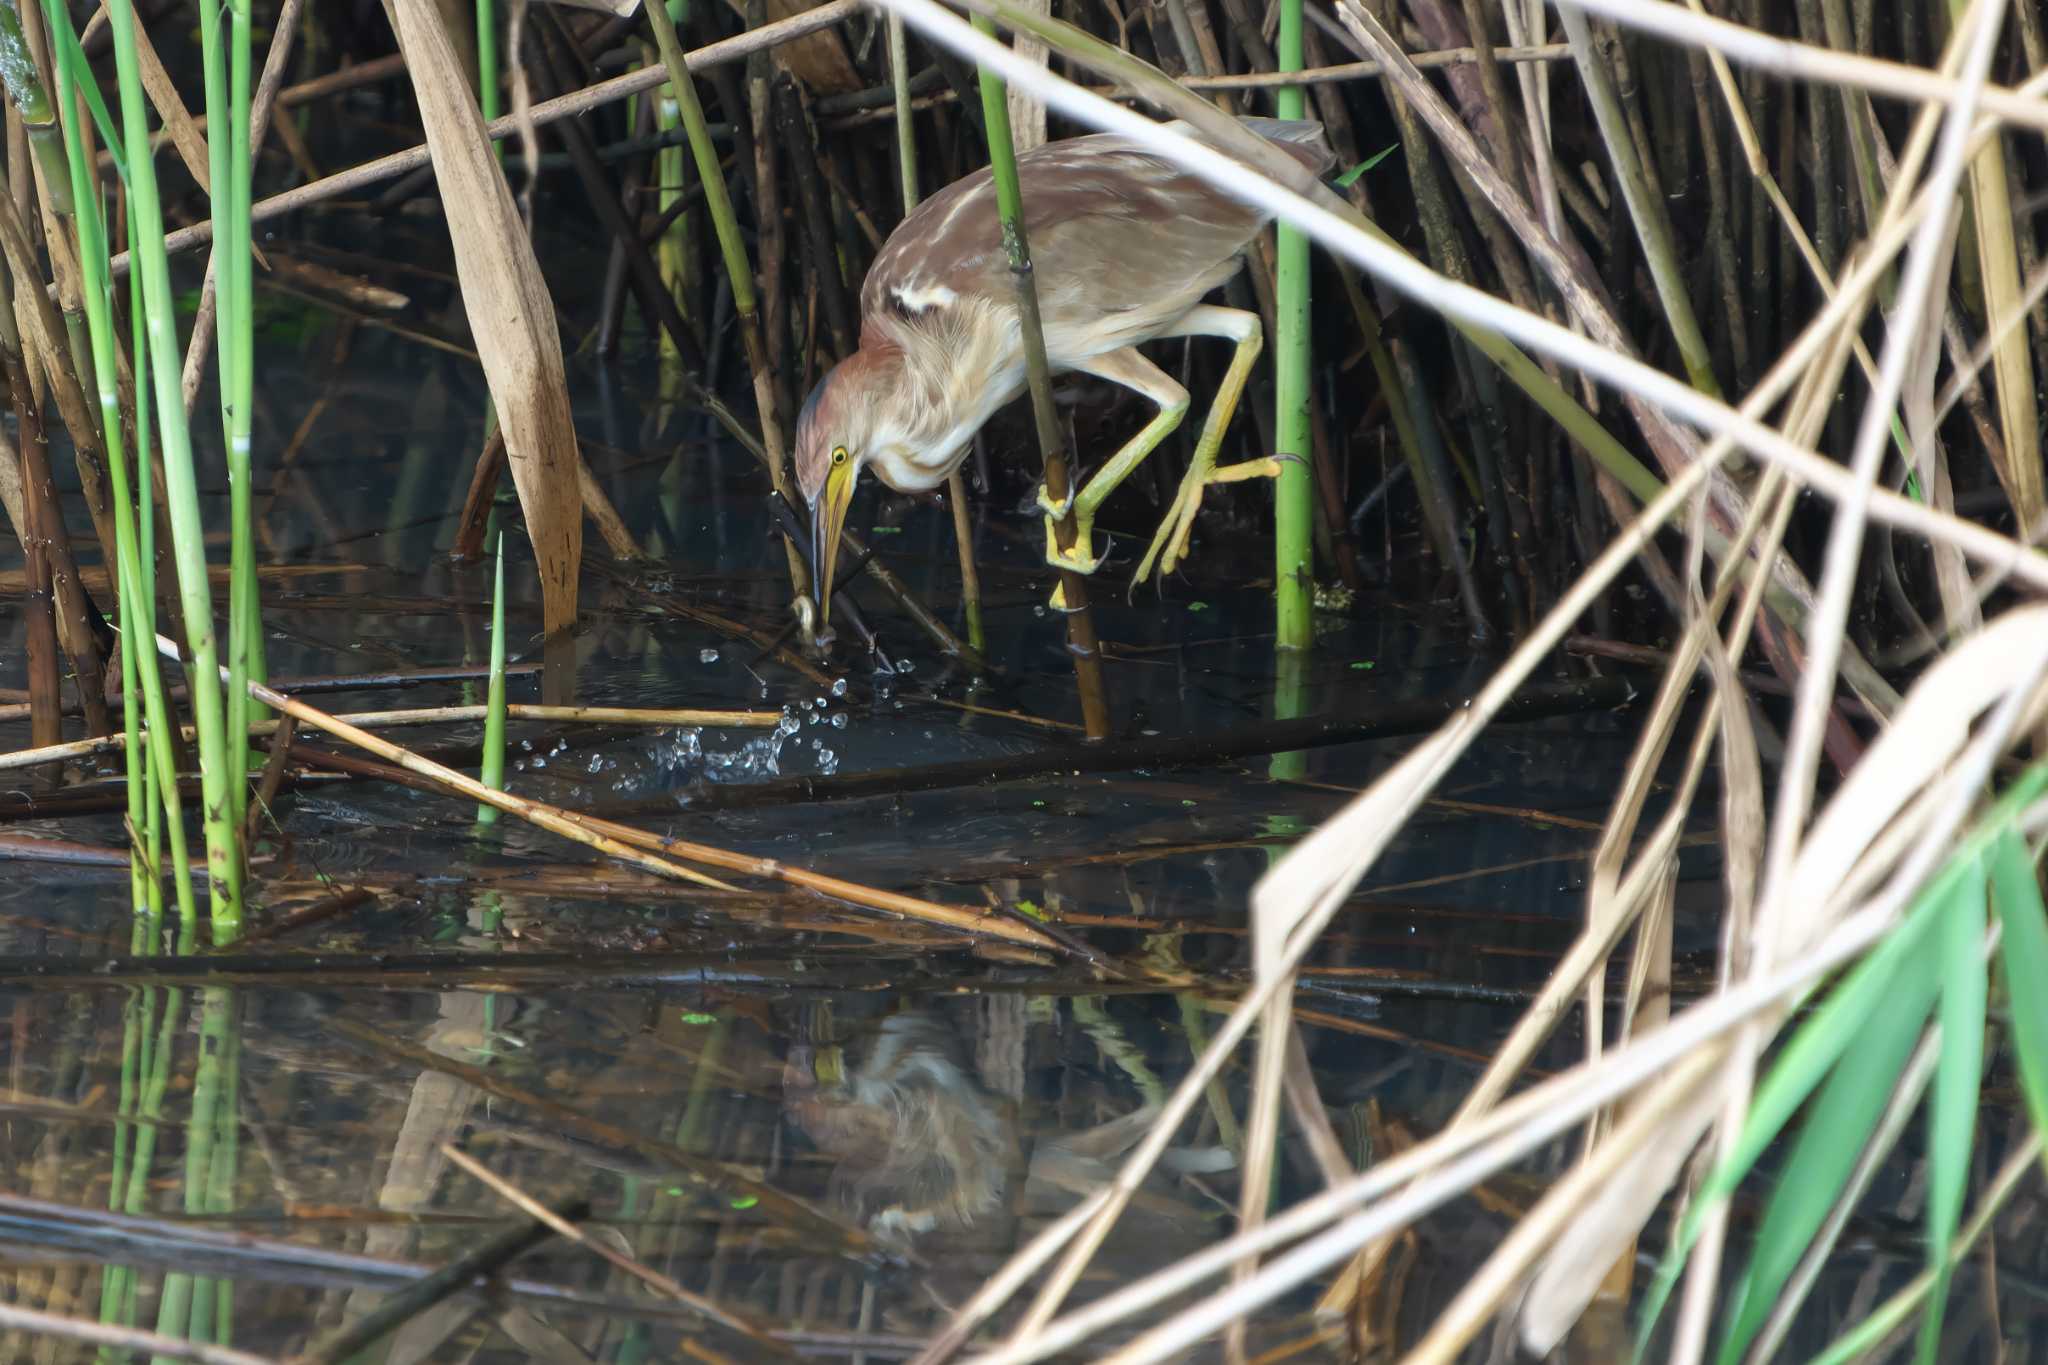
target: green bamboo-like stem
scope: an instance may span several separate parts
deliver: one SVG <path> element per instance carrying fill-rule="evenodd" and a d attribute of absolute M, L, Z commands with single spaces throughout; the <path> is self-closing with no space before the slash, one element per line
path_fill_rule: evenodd
<path fill-rule="evenodd" d="M 239 747 L 230 752 L 219 682 L 219 650 L 215 631 L 194 455 L 183 411 L 176 319 L 164 243 L 163 215 L 154 168 L 135 38 L 132 0 L 108 0 L 123 118 L 131 220 L 139 250 L 134 261 L 141 275 L 149 364 L 165 468 L 175 564 L 192 668 L 190 694 L 199 747 L 212 919 L 217 942 L 238 938 L 242 918 L 239 827 L 232 817 L 231 782 L 240 780 L 244 766 Z"/>
<path fill-rule="evenodd" d="M 1046 494 L 1055 503 L 1069 502 L 1073 488 L 1051 396 L 1051 380 L 1021 200 L 1021 189 L 1010 128 L 1006 83 L 986 69 L 979 72 L 980 93 L 1006 253 L 1017 289 L 1022 338 L 1034 418 L 1043 460 Z M 1102 678 L 1100 649 L 1088 603 L 1085 576 L 1063 569 L 1058 570 L 1086 735 L 1091 739 L 1107 738 L 1110 720 Z M 1058 547 L 1065 552 L 1074 546 L 1076 530 L 1071 511 L 1055 524 Z M 994 23 L 977 13 L 972 23 L 987 36 L 995 36 Z"/>
<path fill-rule="evenodd" d="M 500 531 L 496 548 L 489 675 L 486 698 L 486 714 L 479 781 L 495 790 L 503 790 L 506 752 L 506 647 L 505 640 L 503 535 Z M 477 814 L 477 825 L 487 826 L 497 822 L 499 812 L 495 807 L 480 803 Z"/>
<path fill-rule="evenodd" d="M 651 0 L 642 6 L 660 54 L 705 192 L 706 206 L 720 245 L 753 382 L 766 465 L 774 488 L 793 509 L 801 504 L 789 475 L 789 464 L 774 397 L 774 377 L 759 318 L 751 267 L 711 137 L 666 0 Z M 793 594 L 800 599 L 808 592 L 805 563 L 797 545 L 785 537 L 784 541 Z"/>
<path fill-rule="evenodd" d="M 147 1028 L 143 1013 L 150 993 L 145 989 L 130 992 L 123 1007 L 123 1038 L 118 1086 L 117 1114 L 124 1116 L 133 1115 L 141 1072 L 140 1057 L 146 1046 Z M 114 1121 L 114 1149 L 110 1165 L 107 1208 L 119 1212 L 120 1195 L 127 1185 L 132 1143 L 138 1129 L 123 1118 Z M 100 1321 L 112 1322 L 122 1296 L 122 1276 L 126 1268 L 109 1262 L 102 1271 Z M 133 934 L 142 934 L 143 922 L 138 917 Z M 139 951 L 134 941 L 130 951 Z"/>
<path fill-rule="evenodd" d="M 17 0 L 0 0 L 0 74 L 16 107 L 51 201 L 48 207 L 62 219 L 73 212 L 72 190 L 62 132 L 22 24 Z"/>
<path fill-rule="evenodd" d="M 178 718 L 165 691 L 160 661 L 153 651 L 137 651 L 137 671 L 143 681 L 145 717 L 158 717 L 146 756 L 152 787 L 160 797 L 148 803 L 150 818 L 144 829 L 145 859 L 154 872 L 150 882 L 150 915 L 157 941 L 164 936 L 163 871 L 167 854 L 172 868 L 188 868 L 187 842 L 176 768 Z M 133 519 L 134 554 L 123 556 L 138 594 L 133 614 L 124 611 L 121 619 L 135 632 L 124 639 L 155 638 L 158 624 L 155 480 L 151 403 L 147 385 L 131 385 L 126 401 L 132 405 L 136 456 Z M 136 361 L 146 360 L 146 334 L 139 277 L 131 272 L 129 283 L 130 356 Z M 197 924 L 196 900 L 189 874 L 172 877 L 182 933 L 189 937 Z M 102 420 L 117 432 L 123 401 L 118 385 L 110 407 L 106 390 L 101 390 Z M 108 245 L 102 225 L 95 235 L 100 278 L 106 279 Z M 109 305 L 112 297 L 110 282 L 95 295 Z M 111 328 L 102 328 L 109 353 L 114 344 Z M 82 154 L 74 174 L 84 174 Z M 120 516 L 126 516 L 127 500 L 122 498 Z M 131 251 L 134 241 L 132 221 L 129 228 Z"/>
<path fill-rule="evenodd" d="M 665 146 L 656 155 L 656 205 L 659 218 L 669 224 L 661 233 L 656 249 L 661 283 L 687 321 L 693 322 L 688 288 L 691 214 L 687 211 L 675 214 L 675 206 L 685 198 L 686 152 L 682 146 Z M 683 370 L 683 351 L 665 327 L 657 330 L 660 361 L 660 385 L 664 406 L 686 396 Z M 680 117 L 673 101 L 656 92 L 649 95 L 656 129 L 664 134 L 680 128 Z"/>
<path fill-rule="evenodd" d="M 133 828 L 144 839 L 143 860 L 153 872 L 138 907 L 157 919 L 163 913 L 160 855 L 166 842 L 172 868 L 187 867 L 185 832 L 180 812 L 174 739 L 177 729 L 154 648 L 133 648 L 134 641 L 153 642 L 156 631 L 154 515 L 150 467 L 149 396 L 142 385 L 136 395 L 137 475 L 131 487 L 116 382 L 116 339 L 109 260 L 111 253 L 97 199 L 88 190 L 88 143 L 83 130 L 67 123 L 63 130 L 68 196 L 77 211 L 70 220 L 77 231 L 85 310 L 111 488 L 124 677 L 139 678 L 143 720 L 147 720 L 147 763 L 131 732 L 131 785 L 130 820 L 139 804 L 144 812 Z M 76 107 L 71 95 L 84 59 L 75 42 L 57 45 L 54 75 L 62 108 Z M 185 932 L 196 923 L 197 907 L 189 875 L 171 878 Z M 130 280 L 134 355 L 143 358 L 145 335 L 139 277 Z M 45 0 L 47 21 L 52 33 L 67 23 L 60 0 Z M 131 682 L 124 697 L 124 710 L 133 713 L 138 692 Z M 151 800 L 146 782 L 153 775 L 160 800 Z M 125 176 L 125 157 L 117 153 L 116 169 Z"/>
<path fill-rule="evenodd" d="M 230 497 L 230 560 L 227 715 L 229 736 L 246 736 L 252 708 L 243 680 L 264 678 L 252 530 L 251 410 L 253 403 L 253 273 L 249 215 L 251 52 L 249 0 L 226 0 L 228 24 L 224 33 L 213 4 L 201 5 L 209 126 L 210 182 L 214 208 L 217 315 L 216 337 L 222 424 Z M 238 740 L 232 742 L 229 807 L 236 830 L 246 828 L 249 749 Z"/>
<path fill-rule="evenodd" d="M 499 116 L 501 103 L 499 85 L 498 34 L 494 0 L 476 0 L 475 15 L 477 50 L 479 107 L 483 118 L 487 123 Z M 502 160 L 503 143 L 494 143 L 495 146 Z"/>
<path fill-rule="evenodd" d="M 1299 230 L 1280 224 L 1276 244 L 1275 449 L 1283 461 L 1274 491 L 1276 644 L 1281 649 L 1303 650 L 1312 646 L 1313 550 L 1313 487 L 1309 461 L 1311 442 L 1310 392 L 1309 259 L 1307 239 Z M 1277 57 L 1281 71 L 1299 71 L 1303 64 L 1303 0 L 1281 0 Z M 1276 97 L 1276 112 L 1281 119 L 1304 118 L 1305 94 L 1298 86 L 1282 89 Z"/>

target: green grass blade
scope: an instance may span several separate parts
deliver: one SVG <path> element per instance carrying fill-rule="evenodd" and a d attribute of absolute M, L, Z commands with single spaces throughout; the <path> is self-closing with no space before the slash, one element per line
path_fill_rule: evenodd
<path fill-rule="evenodd" d="M 1926 1209 L 1928 1258 L 1935 1280 L 1919 1338 L 1919 1359 L 1925 1365 L 1934 1363 L 1950 1275 L 1948 1255 L 1960 1218 L 1970 1170 L 1982 1067 L 1988 978 L 1984 947 L 1986 901 L 1989 888 L 1981 858 L 1977 863 L 1978 875 L 1965 881 L 1944 908 L 1939 937 L 1941 1051 L 1930 1104 L 1929 1183 Z"/>
<path fill-rule="evenodd" d="M 1765 1210 L 1752 1258 L 1730 1300 L 1730 1323 L 1718 1359 L 1728 1365 L 1741 1360 L 1846 1183 L 1933 1008 L 1941 982 L 1942 957 L 1922 950 L 1901 959 L 1882 1002 L 1867 1018 L 1813 1100 Z M 1932 903 L 1942 910 L 1953 910 L 1946 897 Z"/>
<path fill-rule="evenodd" d="M 2009 827 L 1993 846 L 1989 859 L 1994 904 L 2002 927 L 2001 954 L 2013 1042 L 2023 1100 L 2035 1130 L 2048 1135 L 2048 912 L 2032 861 L 2019 834 Z"/>
<path fill-rule="evenodd" d="M 1639 1359 L 1702 1227 L 1715 1206 L 1729 1197 L 1800 1107 L 1867 1027 L 1873 1017 L 1891 1001 L 1903 967 L 1922 952 L 1933 919 L 1931 905 L 1916 907 L 1898 929 L 1844 976 L 1836 988 L 1786 1044 L 1756 1090 L 1742 1131 L 1694 1197 L 1647 1293 L 1636 1345 Z"/>

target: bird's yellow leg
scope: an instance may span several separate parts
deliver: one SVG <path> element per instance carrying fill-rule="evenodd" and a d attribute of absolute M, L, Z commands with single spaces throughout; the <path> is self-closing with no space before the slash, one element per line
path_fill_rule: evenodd
<path fill-rule="evenodd" d="M 1133 578 L 1134 584 L 1146 578 L 1157 560 L 1162 575 L 1170 572 L 1185 554 L 1204 490 L 1209 484 L 1235 482 L 1250 478 L 1278 476 L 1282 462 L 1275 459 L 1261 459 L 1218 468 L 1215 462 L 1221 443 L 1262 347 L 1262 329 L 1256 315 L 1228 309 L 1205 307 L 1194 310 L 1186 321 L 1190 332 L 1231 336 L 1237 347 L 1207 418 L 1186 475 Z"/>
<path fill-rule="evenodd" d="M 1075 367 L 1139 391 L 1159 403 L 1159 413 L 1089 479 L 1079 492 L 1056 504 L 1041 485 L 1037 499 L 1046 513 L 1047 561 L 1052 566 L 1083 574 L 1092 574 L 1102 562 L 1092 552 L 1092 520 L 1102 502 L 1182 421 L 1189 403 L 1185 389 L 1133 350 L 1127 348 L 1094 358 Z M 1068 551 L 1060 551 L 1055 524 L 1070 511 L 1075 520 L 1073 544 Z"/>

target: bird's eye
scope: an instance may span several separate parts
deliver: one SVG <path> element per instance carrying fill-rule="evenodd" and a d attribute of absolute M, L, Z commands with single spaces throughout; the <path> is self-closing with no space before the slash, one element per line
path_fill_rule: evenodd
<path fill-rule="evenodd" d="M 837 446 L 832 450 L 831 459 L 834 466 L 844 466 L 850 456 L 845 446 Z"/>

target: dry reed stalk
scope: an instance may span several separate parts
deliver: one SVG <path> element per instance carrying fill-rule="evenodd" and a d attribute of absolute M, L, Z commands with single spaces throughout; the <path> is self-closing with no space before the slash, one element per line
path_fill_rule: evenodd
<path fill-rule="evenodd" d="M 1854 482 L 1836 515 L 1827 546 L 1815 614 L 1807 636 L 1807 670 L 1798 689 L 1769 840 L 1752 971 L 1769 971 L 1795 917 L 1814 921 L 1814 902 L 1789 899 L 1786 889 L 1804 855 L 1806 818 L 1816 783 L 1822 715 L 1833 692 L 1857 564 L 1863 544 L 1868 507 L 1888 433 L 1888 419 L 1917 354 L 1915 343 L 1950 241 L 1945 215 L 1930 215 L 1918 225 L 1902 278 L 1877 384 L 1865 405 L 1850 464 Z M 1954 48 L 1962 54 L 1960 88 L 1948 111 L 1937 152 L 1923 187 L 1939 204 L 1949 202 L 1963 174 L 1980 91 L 1987 79 L 2004 7 L 1998 0 L 1985 0 L 1973 29 L 1955 34 Z M 1726 1226 L 1726 1204 L 1714 1208 L 1690 1260 L 1673 1349 L 1674 1362 L 1691 1365 L 1703 1352 Z M 1726 1076 L 1721 1139 L 1731 1143 L 1747 1110 L 1755 1059 L 1766 1037 L 1759 1028 L 1743 1032 Z M 1684 1127 L 1665 1135 L 1683 1142 Z"/>
<path fill-rule="evenodd" d="M 514 703 L 506 707 L 508 719 L 613 725 L 696 726 L 715 728 L 771 728 L 782 720 L 781 712 L 647 708 L 621 708 L 537 705 Z M 336 714 L 335 719 L 367 730 L 476 722 L 485 718 L 487 708 L 480 706 L 448 706 Z M 126 738 L 119 732 L 90 739 L 58 743 L 0 754 L 0 771 L 17 770 L 123 749 Z M 277 734 L 283 722 L 270 720 L 251 723 L 247 732 L 252 739 Z M 181 728 L 181 738 L 188 743 L 195 737 L 189 726 Z"/>
<path fill-rule="evenodd" d="M 650 849 L 727 871 L 788 883 L 845 902 L 970 933 L 991 936 L 1047 952 L 1062 952 L 1061 943 L 1025 922 L 936 903 L 789 866 L 772 859 L 742 854 L 690 841 L 664 837 L 491 789 L 462 773 L 432 761 L 255 681 L 249 682 L 249 696 L 285 715 L 342 739 L 466 799 L 487 804 L 557 834 L 657 874 L 727 891 L 737 889 L 669 858 L 653 856 Z M 158 647 L 175 658 L 175 644 L 159 636 Z"/>
<path fill-rule="evenodd" d="M 581 826 L 627 845 L 660 851 L 722 870 L 783 882 L 870 909 L 905 916 L 960 931 L 991 936 L 1046 952 L 1064 952 L 1061 943 L 1025 922 L 882 890 L 788 865 L 778 861 L 660 835 L 567 810 L 563 814 Z"/>
<path fill-rule="evenodd" d="M 386 0 L 416 94 L 451 235 L 464 306 L 492 395 L 541 580 L 544 629 L 551 636 L 567 631 L 576 622 L 582 540 L 577 447 L 554 308 L 515 202 L 494 155 L 462 63 L 429 0 Z"/>
<path fill-rule="evenodd" d="M 198 1365 L 276 1365 L 275 1359 L 223 1346 L 164 1335 L 145 1329 L 112 1324 L 10 1304 L 0 1304 L 0 1327 L 28 1331 L 50 1342 L 67 1340 L 124 1352 L 148 1352 L 153 1359 L 194 1362 Z"/>

